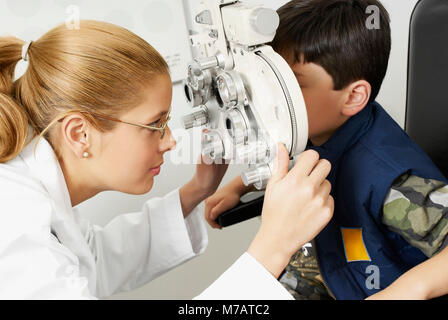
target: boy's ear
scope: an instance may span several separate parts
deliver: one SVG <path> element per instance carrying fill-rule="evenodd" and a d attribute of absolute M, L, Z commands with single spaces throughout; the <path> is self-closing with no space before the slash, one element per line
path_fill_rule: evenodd
<path fill-rule="evenodd" d="M 352 83 L 347 87 L 343 90 L 346 92 L 346 96 L 345 101 L 343 105 L 342 111 L 343 115 L 350 117 L 355 115 L 364 109 L 364 108 L 368 103 L 370 98 L 371 92 L 371 87 L 370 83 L 364 80 L 359 80 Z"/>

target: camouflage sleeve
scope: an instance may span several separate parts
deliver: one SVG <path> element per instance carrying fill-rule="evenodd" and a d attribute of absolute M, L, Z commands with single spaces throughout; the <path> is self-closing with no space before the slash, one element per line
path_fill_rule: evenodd
<path fill-rule="evenodd" d="M 411 175 L 405 174 L 395 180 L 383 204 L 383 212 L 382 221 L 390 230 L 399 234 L 405 238 L 410 244 L 419 249 L 428 257 L 430 257 L 437 253 L 448 245 L 448 186 L 444 183 L 439 181 L 426 179 Z"/>

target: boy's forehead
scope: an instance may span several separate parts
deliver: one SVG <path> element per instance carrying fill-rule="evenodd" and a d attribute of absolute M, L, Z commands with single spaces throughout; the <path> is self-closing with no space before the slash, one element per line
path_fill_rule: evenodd
<path fill-rule="evenodd" d="M 317 70 L 319 66 L 312 63 L 295 62 L 291 67 L 291 68 L 296 75 L 304 76 L 311 75 L 315 74 L 318 70 Z"/>
<path fill-rule="evenodd" d="M 331 75 L 321 66 L 315 63 L 308 63 L 296 62 L 291 68 L 297 78 L 302 81 L 306 81 L 307 86 L 317 84 L 320 86 L 328 87 L 333 87 L 333 79 Z"/>
<path fill-rule="evenodd" d="M 295 56 L 294 52 L 291 50 L 288 52 L 282 52 L 282 56 L 290 66 L 296 75 L 297 74 L 305 75 L 305 73 L 309 72 L 309 63 L 303 63 L 304 59 L 303 55 L 298 56 L 300 57 Z"/>
<path fill-rule="evenodd" d="M 329 77 L 332 82 L 332 77 L 328 73 L 323 67 L 315 63 L 310 62 L 304 63 L 304 55 L 302 54 L 296 57 L 294 50 L 281 50 L 280 54 L 286 61 L 290 66 L 294 73 L 298 77 L 304 78 L 311 80 L 315 79 L 316 80 L 328 80 Z"/>
<path fill-rule="evenodd" d="M 292 48 L 285 48 L 278 52 L 279 53 L 287 63 L 291 66 L 298 62 L 303 61 L 303 55 L 297 56 Z"/>

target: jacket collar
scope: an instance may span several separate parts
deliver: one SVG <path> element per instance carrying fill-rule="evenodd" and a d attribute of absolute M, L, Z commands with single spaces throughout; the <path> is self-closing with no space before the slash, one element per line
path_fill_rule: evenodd
<path fill-rule="evenodd" d="M 314 146 L 309 142 L 307 149 L 313 149 L 319 152 L 320 156 L 330 161 L 334 165 L 339 161 L 340 157 L 358 141 L 369 129 L 373 123 L 374 119 L 374 109 L 379 106 L 376 102 L 368 104 L 362 111 L 348 119 L 330 138 L 327 142 L 320 146 Z"/>

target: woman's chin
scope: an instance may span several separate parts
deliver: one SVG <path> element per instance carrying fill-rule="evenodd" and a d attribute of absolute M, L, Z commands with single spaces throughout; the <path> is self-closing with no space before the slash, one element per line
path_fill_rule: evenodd
<path fill-rule="evenodd" d="M 151 179 L 151 182 L 148 187 L 147 187 L 145 192 L 143 193 L 146 193 L 150 192 L 150 191 L 152 188 L 154 184 L 154 179 Z"/>
<path fill-rule="evenodd" d="M 132 186 L 126 190 L 120 190 L 123 192 L 128 194 L 137 195 L 142 195 L 148 193 L 152 188 L 154 184 L 154 180 L 152 177 L 152 179 L 145 181 L 146 182 L 138 185 L 136 184 Z"/>
<path fill-rule="evenodd" d="M 152 188 L 154 184 L 154 179 L 153 178 L 149 180 L 151 181 L 147 181 L 149 182 L 144 185 L 146 186 L 143 186 L 141 191 L 143 191 L 139 194 L 145 194 L 149 192 Z"/>

